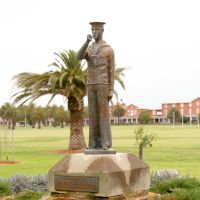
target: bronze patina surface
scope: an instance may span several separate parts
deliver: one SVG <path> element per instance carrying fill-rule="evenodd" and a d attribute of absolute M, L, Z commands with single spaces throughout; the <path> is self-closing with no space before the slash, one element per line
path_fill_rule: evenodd
<path fill-rule="evenodd" d="M 110 124 L 109 117 L 109 101 L 113 97 L 114 75 L 115 65 L 114 56 L 114 52 L 110 45 L 105 42 L 102 37 L 104 29 L 104 22 L 91 22 L 92 32 L 92 36 L 88 35 L 86 41 L 81 48 L 77 54 L 79 60 L 86 59 L 88 64 L 88 78 L 87 82 L 88 86 L 88 97 L 89 119 L 89 149 L 98 149 L 100 148 L 105 150 L 109 149 L 112 145 L 112 141 Z M 89 44 L 92 40 L 93 38 L 94 40 L 90 46 Z"/>
<path fill-rule="evenodd" d="M 55 175 L 54 178 L 55 189 L 59 191 L 68 191 L 85 192 L 98 192 L 99 190 L 99 178 L 94 176 L 93 177 L 89 176 L 69 176 Z"/>

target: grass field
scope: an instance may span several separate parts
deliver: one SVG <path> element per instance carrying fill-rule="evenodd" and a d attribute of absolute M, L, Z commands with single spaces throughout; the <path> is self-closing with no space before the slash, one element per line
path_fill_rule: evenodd
<path fill-rule="evenodd" d="M 55 128 L 49 127 L 40 129 L 33 129 L 29 127 L 21 127 L 14 130 L 15 146 L 15 155 L 12 154 L 11 135 L 11 131 L 1 127 L 0 129 L 1 141 L 1 159 L 5 161 L 5 147 L 4 136 L 7 135 L 8 139 L 8 156 L 9 160 L 15 159 L 15 161 L 20 161 L 20 164 L 12 165 L 0 165 L 0 177 L 8 177 L 20 173 L 20 174 L 35 175 L 45 173 L 60 159 L 65 155 L 60 155 L 54 154 L 49 151 L 56 150 L 65 149 L 68 147 L 69 135 L 69 128 Z M 183 175 L 189 174 L 200 179 L 200 127 L 194 126 L 186 126 L 183 128 L 180 126 L 171 127 L 173 126 L 153 126 L 145 126 L 145 128 L 157 134 L 159 138 L 154 144 L 152 148 L 145 149 L 144 159 L 148 164 L 153 172 L 158 169 L 163 169 L 175 168 Z M 112 126 L 113 142 L 113 148 L 119 152 L 129 152 L 137 155 L 137 146 L 135 145 L 134 134 L 135 126 Z M 88 127 L 84 127 L 85 139 L 88 140 Z"/>

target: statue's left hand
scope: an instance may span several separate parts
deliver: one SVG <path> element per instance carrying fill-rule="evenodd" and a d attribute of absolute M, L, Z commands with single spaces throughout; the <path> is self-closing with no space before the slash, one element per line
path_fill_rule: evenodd
<path fill-rule="evenodd" d="M 109 89 L 108 100 L 110 101 L 112 99 L 113 93 L 113 89 Z"/>

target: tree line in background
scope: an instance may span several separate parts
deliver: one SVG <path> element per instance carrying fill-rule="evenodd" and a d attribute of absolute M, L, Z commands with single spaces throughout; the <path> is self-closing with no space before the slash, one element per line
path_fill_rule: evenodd
<path fill-rule="evenodd" d="M 17 123 L 21 125 L 22 126 L 31 125 L 33 129 L 36 126 L 40 129 L 42 125 L 45 126 L 51 125 L 55 127 L 59 125 L 62 129 L 64 126 L 64 124 L 68 125 L 69 123 L 69 111 L 65 110 L 66 109 L 62 106 L 55 106 L 57 105 L 41 107 L 43 106 L 36 106 L 33 102 L 28 105 L 23 105 L 16 107 L 10 103 L 6 103 L 0 107 L 0 116 L 2 120 L 2 125 L 4 126 L 8 126 L 9 129 L 15 129 Z"/>
<path fill-rule="evenodd" d="M 21 105 L 17 107 L 14 105 L 7 102 L 0 107 L 0 116 L 2 120 L 1 125 L 4 126 L 8 126 L 9 129 L 15 129 L 17 123 L 21 126 L 31 125 L 33 129 L 37 126 L 39 129 L 43 126 L 48 126 L 50 125 L 54 127 L 60 126 L 63 129 L 65 124 L 68 126 L 70 122 L 70 112 L 63 107 L 65 106 L 60 106 L 54 105 L 50 106 L 48 105 L 44 107 L 40 106 L 36 106 L 33 102 L 28 105 Z M 167 117 L 172 124 L 173 122 L 177 123 L 181 123 L 183 119 L 183 123 L 189 123 L 190 118 L 185 116 L 182 117 L 180 112 L 172 108 L 170 112 L 168 113 Z M 112 105 L 112 115 L 118 119 L 117 122 L 119 126 L 121 123 L 119 119 L 125 115 L 126 110 L 123 105 L 118 102 L 114 105 Z M 148 124 L 152 123 L 152 117 L 148 111 L 144 111 L 139 114 L 138 120 L 140 124 Z M 88 108 L 84 105 L 83 112 L 83 118 L 88 118 Z M 200 121 L 200 113 L 198 117 Z M 193 119 L 193 123 L 195 122 Z"/>

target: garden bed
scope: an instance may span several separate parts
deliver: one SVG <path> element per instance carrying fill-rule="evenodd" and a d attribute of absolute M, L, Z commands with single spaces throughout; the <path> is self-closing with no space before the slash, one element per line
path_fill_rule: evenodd
<path fill-rule="evenodd" d="M 0 165 L 6 165 L 19 164 L 21 162 L 15 161 L 0 161 Z"/>

